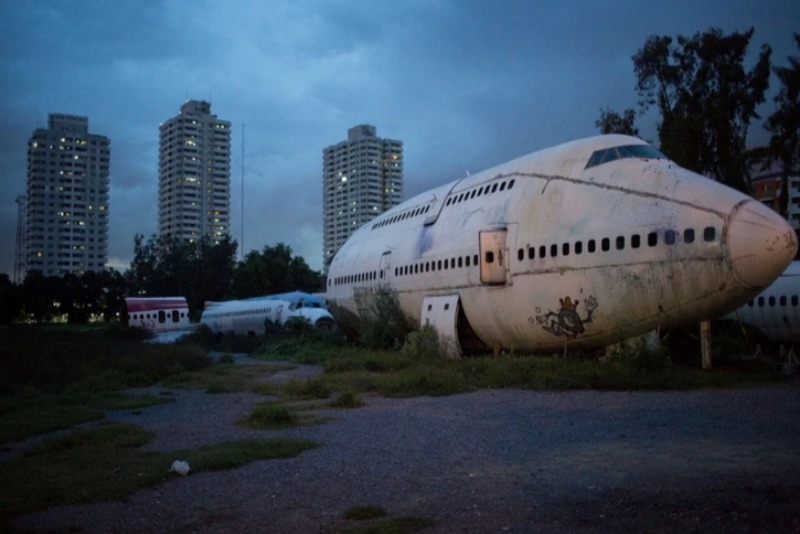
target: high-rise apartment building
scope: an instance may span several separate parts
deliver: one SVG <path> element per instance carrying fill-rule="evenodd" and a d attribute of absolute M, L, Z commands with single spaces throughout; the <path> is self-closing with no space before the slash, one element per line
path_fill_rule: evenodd
<path fill-rule="evenodd" d="M 777 165 L 773 165 L 766 169 L 759 169 L 751 179 L 754 190 L 754 198 L 778 211 L 780 207 L 780 199 L 782 188 L 782 180 L 783 172 Z M 800 231 L 800 173 L 790 173 L 788 184 L 788 196 L 786 217 L 795 230 Z"/>
<path fill-rule="evenodd" d="M 403 185 L 403 145 L 401 141 L 376 137 L 376 127 L 369 125 L 361 125 L 348 129 L 348 140 L 323 149 L 323 258 L 326 269 L 338 250 L 355 230 L 385 211 L 401 202 Z"/>
<path fill-rule="evenodd" d="M 179 114 L 159 126 L 159 232 L 162 236 L 195 242 L 206 234 L 216 243 L 229 233 L 230 223 L 230 156 L 231 126 L 229 121 L 220 120 L 212 114 L 210 102 L 191 100 L 181 106 Z"/>
<path fill-rule="evenodd" d="M 36 129 L 28 142 L 28 166 L 26 202 L 25 253 L 27 271 L 38 270 L 47 276 L 60 276 L 64 274 L 103 270 L 107 262 L 110 158 L 110 142 L 107 137 L 89 133 L 88 117 L 59 114 L 49 114 L 47 129 Z"/>

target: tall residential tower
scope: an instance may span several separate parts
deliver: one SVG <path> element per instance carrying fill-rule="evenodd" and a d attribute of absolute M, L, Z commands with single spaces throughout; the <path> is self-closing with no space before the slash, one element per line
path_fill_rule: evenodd
<path fill-rule="evenodd" d="M 403 183 L 403 145 L 401 141 L 377 138 L 375 126 L 359 125 L 348 130 L 348 140 L 323 149 L 323 259 L 326 270 L 338 250 L 355 230 L 380 214 L 401 202 Z"/>
<path fill-rule="evenodd" d="M 82 274 L 87 271 L 102 271 L 106 265 L 108 250 L 108 226 L 110 155 L 110 142 L 107 137 L 88 133 L 88 117 L 49 113 L 47 129 L 36 129 L 28 142 L 28 164 L 25 239 L 25 254 L 27 271 L 39 270 L 46 276 L 61 276 L 68 273 Z"/>
<path fill-rule="evenodd" d="M 215 244 L 230 232 L 230 144 L 231 126 L 229 121 L 220 120 L 210 112 L 210 102 L 191 100 L 181 106 L 179 114 L 163 123 L 159 130 L 159 232 L 162 237 L 170 237 L 195 242 L 207 234 Z"/>

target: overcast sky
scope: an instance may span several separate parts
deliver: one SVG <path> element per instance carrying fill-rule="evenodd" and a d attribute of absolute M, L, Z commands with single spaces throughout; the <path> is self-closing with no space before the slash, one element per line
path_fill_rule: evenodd
<path fill-rule="evenodd" d="M 787 55 L 799 55 L 791 34 L 800 31 L 800 0 L 537 1 L 452 0 L 338 1 L 74 0 L 0 1 L 0 271 L 12 275 L 17 215 L 16 196 L 25 193 L 27 142 L 36 127 L 47 127 L 48 112 L 88 116 L 90 132 L 111 138 L 109 264 L 124 270 L 132 259 L 134 233 L 149 236 L 157 231 L 158 127 L 189 99 L 210 100 L 213 114 L 232 123 L 231 200 L 231 235 L 248 251 L 283 242 L 316 269 L 322 268 L 322 149 L 346 139 L 347 129 L 362 122 L 375 125 L 378 136 L 404 141 L 405 197 L 547 146 L 598 133 L 594 124 L 602 107 L 620 110 L 637 105 L 632 57 L 650 35 L 689 36 L 716 26 L 726 33 L 756 28 L 750 47 L 752 60 L 764 43 L 773 47 L 773 64 L 787 65 Z M 657 141 L 653 116 L 638 122 L 642 137 Z M 242 226 L 242 180 L 244 184 L 244 230 Z"/>

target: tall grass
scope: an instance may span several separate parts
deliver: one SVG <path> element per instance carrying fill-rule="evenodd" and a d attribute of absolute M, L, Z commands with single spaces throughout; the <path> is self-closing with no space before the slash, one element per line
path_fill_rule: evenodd
<path fill-rule="evenodd" d="M 45 432 L 67 428 L 73 425 L 102 418 L 102 409 L 148 405 L 166 400 L 147 397 L 125 400 L 119 389 L 150 385 L 179 373 L 206 368 L 211 363 L 204 350 L 197 345 L 151 344 L 140 343 L 145 334 L 135 330 L 58 328 L 26 325 L 0 328 L 0 401 L 0 443 L 14 441 Z"/>
<path fill-rule="evenodd" d="M 170 478 L 169 468 L 173 460 L 180 459 L 188 462 L 193 472 L 234 468 L 256 460 L 293 457 L 315 446 L 313 442 L 295 439 L 251 440 L 221 443 L 194 450 L 174 451 L 167 453 L 139 450 L 153 436 L 136 425 L 122 424 L 109 424 L 90 430 L 75 430 L 61 437 L 47 441 L 30 450 L 21 457 L 4 464 L 0 472 L 0 531 L 9 530 L 12 518 L 24 513 L 52 506 L 123 498 L 142 488 L 155 486 Z"/>

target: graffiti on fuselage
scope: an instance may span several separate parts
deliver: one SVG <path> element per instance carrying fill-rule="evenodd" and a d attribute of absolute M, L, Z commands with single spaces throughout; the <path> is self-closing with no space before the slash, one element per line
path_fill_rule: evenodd
<path fill-rule="evenodd" d="M 556 336 L 564 336 L 575 338 L 586 331 L 584 325 L 592 322 L 592 316 L 594 311 L 598 306 L 597 300 L 594 296 L 590 296 L 582 302 L 586 312 L 585 318 L 581 318 L 578 308 L 580 304 L 579 300 L 567 296 L 560 300 L 560 309 L 556 311 L 549 310 L 547 313 L 541 314 L 541 308 L 537 307 L 536 310 L 535 323 Z M 533 323 L 533 317 L 528 320 Z"/>

